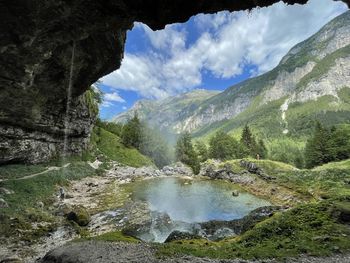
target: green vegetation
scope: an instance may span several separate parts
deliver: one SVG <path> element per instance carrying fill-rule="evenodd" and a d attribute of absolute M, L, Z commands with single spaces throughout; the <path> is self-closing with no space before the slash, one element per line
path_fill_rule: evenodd
<path fill-rule="evenodd" d="M 137 114 L 135 114 L 133 118 L 128 121 L 123 127 L 121 136 L 123 144 L 127 147 L 132 147 L 138 149 L 140 149 L 141 144 L 142 140 L 142 126 Z"/>
<path fill-rule="evenodd" d="M 337 222 L 337 218 L 332 217 L 339 209 L 335 203 L 325 201 L 317 203 L 304 205 L 300 205 L 292 209 L 282 213 L 277 213 L 270 218 L 256 225 L 255 227 L 236 239 L 229 239 L 218 242 L 209 242 L 205 240 L 189 240 L 177 241 L 167 244 L 158 247 L 159 255 L 174 256 L 184 254 L 189 254 L 201 257 L 258 259 L 267 258 L 280 258 L 295 256 L 302 254 L 318 256 L 323 256 L 330 255 L 335 252 L 346 251 L 350 249 L 350 243 L 348 242 L 349 228 Z"/>
<path fill-rule="evenodd" d="M 97 116 L 99 112 L 99 105 L 102 101 L 102 95 L 100 91 L 94 86 L 92 86 L 84 93 L 83 97 L 87 105 L 92 116 Z"/>
<path fill-rule="evenodd" d="M 293 190 L 303 195 L 317 200 L 321 198 L 325 199 L 334 198 L 341 200 L 346 200 L 350 198 L 350 189 L 348 185 L 350 178 L 350 166 L 348 162 L 343 162 L 339 169 L 334 167 L 338 164 L 336 163 L 331 163 L 328 165 L 318 167 L 312 170 L 281 171 L 279 173 L 275 173 L 277 183 Z"/>
<path fill-rule="evenodd" d="M 119 123 L 115 123 L 111 122 L 101 121 L 99 118 L 96 122 L 95 126 L 99 127 L 103 129 L 120 137 L 122 136 L 123 129 L 123 125 Z"/>
<path fill-rule="evenodd" d="M 276 177 L 275 184 L 289 188 L 299 193 L 307 199 L 308 203 L 298 205 L 284 212 L 276 213 L 270 218 L 256 225 L 250 230 L 238 237 L 216 242 L 212 242 L 205 240 L 182 240 L 158 246 L 159 256 L 190 255 L 215 258 L 236 258 L 253 259 L 276 258 L 281 259 L 305 254 L 317 256 L 326 256 L 336 253 L 345 252 L 350 250 L 349 236 L 350 230 L 348 226 L 350 215 L 350 188 L 348 184 L 350 180 L 350 164 L 349 160 L 336 163 L 331 163 L 318 167 L 313 170 L 297 170 L 292 166 L 282 163 L 266 160 L 248 160 L 253 161 L 267 173 Z M 239 160 L 231 160 L 221 164 L 221 166 L 230 165 L 235 172 L 240 171 Z M 339 169 L 333 169 L 339 165 Z"/>
<path fill-rule="evenodd" d="M 11 164 L 13 165 L 0 166 L 0 179 L 6 180 L 7 179 L 14 179 L 42 172 L 46 170 L 47 169 L 46 165 L 42 164 L 36 165 L 31 165 L 15 164 Z"/>
<path fill-rule="evenodd" d="M 209 154 L 210 158 L 222 160 L 235 159 L 239 158 L 244 157 L 246 151 L 244 147 L 239 142 L 229 135 L 221 131 L 218 131 L 210 140 Z"/>
<path fill-rule="evenodd" d="M 134 117 L 129 120 L 123 125 L 118 123 L 119 124 L 105 122 L 101 122 L 100 126 L 119 136 L 120 136 L 122 144 L 131 149 L 133 148 L 138 150 L 138 151 L 152 160 L 157 166 L 161 168 L 170 163 L 173 159 L 173 154 L 165 140 L 159 131 L 155 129 L 151 129 L 145 122 L 141 122 L 137 114 L 135 114 Z"/>
<path fill-rule="evenodd" d="M 176 145 L 176 159 L 189 166 L 190 166 L 193 171 L 194 174 L 198 174 L 200 171 L 200 163 L 196 152 L 193 147 L 192 142 L 191 135 L 188 133 L 183 133 L 179 138 Z"/>
<path fill-rule="evenodd" d="M 305 149 L 306 165 L 307 168 L 311 168 L 315 166 L 327 163 L 333 161 L 337 161 L 346 159 L 350 158 L 350 125 L 342 125 L 329 129 L 325 128 L 317 121 L 314 133 L 312 137 L 308 139 Z"/>
<path fill-rule="evenodd" d="M 75 240 L 77 241 L 94 240 L 98 241 L 115 242 L 125 242 L 136 243 L 140 242 L 138 239 L 128 236 L 119 231 L 114 231 L 116 232 L 109 232 L 98 236 L 90 237 L 84 237 L 86 238 Z"/>
<path fill-rule="evenodd" d="M 209 152 L 208 148 L 204 142 L 199 140 L 195 142 L 195 150 L 197 154 L 198 158 L 200 162 L 205 162 L 209 157 Z"/>
<path fill-rule="evenodd" d="M 24 234 L 18 237 L 22 240 L 33 242 L 39 237 L 54 229 L 56 223 L 53 215 L 47 210 L 54 203 L 54 194 L 57 193 L 60 186 L 67 186 L 71 180 L 79 180 L 85 177 L 98 175 L 98 171 L 93 169 L 85 162 L 77 161 L 72 163 L 67 167 L 60 170 L 53 170 L 41 175 L 31 178 L 20 180 L 13 179 L 0 182 L 0 186 L 13 191 L 14 193 L 2 197 L 9 204 L 9 208 L 3 208 L 0 218 L 0 235 L 6 237 L 14 237 L 18 235 L 18 231 L 22 230 Z M 22 177 L 22 173 L 23 169 L 18 165 L 17 172 L 12 165 L 11 172 L 15 178 Z M 35 228 L 30 224 L 35 222 L 39 223 L 39 228 Z M 40 207 L 39 202 L 44 203 L 44 210 Z M 49 224 L 40 224 L 46 222 Z"/>
<path fill-rule="evenodd" d="M 119 162 L 123 164 L 135 167 L 148 166 L 153 164 L 151 160 L 147 157 L 141 154 L 137 149 L 133 148 L 129 148 L 123 145 L 120 138 L 114 134 L 103 129 L 99 127 L 94 127 L 93 142 L 96 148 L 108 158 L 115 161 Z"/>
<path fill-rule="evenodd" d="M 342 170 L 349 169 L 350 171 L 350 159 L 346 160 L 337 162 L 332 162 L 316 167 L 312 169 L 315 171 L 330 170 L 334 169 L 338 170 Z"/>
<path fill-rule="evenodd" d="M 271 140 L 269 143 L 269 159 L 282 162 L 291 164 L 297 167 L 298 168 L 303 168 L 304 166 L 304 144 L 303 142 L 299 142 L 295 140 L 288 137 L 284 138 L 282 138 Z"/>
<path fill-rule="evenodd" d="M 261 139 L 257 140 L 255 136 L 248 125 L 245 125 L 242 131 L 240 141 L 237 141 L 234 137 L 229 135 L 222 131 L 218 131 L 215 135 L 210 138 L 209 146 L 209 157 L 214 159 L 225 160 L 241 158 L 249 157 L 258 158 L 258 159 L 267 157 L 268 151 L 265 145 L 265 142 Z"/>

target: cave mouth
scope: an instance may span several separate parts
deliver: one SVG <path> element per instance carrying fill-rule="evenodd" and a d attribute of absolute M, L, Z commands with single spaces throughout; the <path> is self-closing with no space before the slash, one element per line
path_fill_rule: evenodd
<path fill-rule="evenodd" d="M 209 239 L 215 239 L 229 236 L 236 235 L 234 230 L 224 226 L 209 235 L 205 233 L 200 224 L 206 222 L 229 221 L 241 219 L 257 208 L 271 206 L 270 202 L 253 195 L 239 188 L 237 185 L 223 181 L 215 181 L 207 179 L 197 179 L 178 177 L 168 177 L 164 178 L 157 178 L 144 180 L 133 183 L 131 187 L 132 191 L 131 199 L 135 202 L 143 202 L 149 211 L 150 217 L 145 224 L 134 231 L 132 235 L 146 242 L 155 242 L 162 243 L 175 231 L 205 237 Z"/>
<path fill-rule="evenodd" d="M 161 1 L 157 0 L 138 1 L 134 0 L 96 1 L 85 1 L 83 6 L 79 0 L 65 1 L 34 1 L 25 0 L 20 3 L 8 0 L 0 2 L 0 12 L 2 16 L 0 52 L 0 163 L 4 164 L 19 160 L 30 164 L 46 162 L 64 153 L 64 137 L 67 97 L 67 86 L 70 74 L 72 51 L 72 42 L 76 43 L 74 70 L 71 89 L 72 99 L 69 115 L 70 130 L 68 135 L 69 143 L 68 152 L 72 154 L 80 153 L 88 148 L 89 137 L 96 119 L 96 113 L 89 104 L 88 92 L 92 84 L 102 77 L 119 69 L 125 53 L 126 32 L 131 29 L 136 21 L 146 24 L 153 30 L 163 29 L 168 24 L 184 22 L 196 14 L 211 14 L 225 10 L 231 12 L 251 9 L 258 7 L 266 7 L 278 2 L 289 4 L 306 4 L 309 0 L 267 0 L 251 1 L 205 0 L 197 1 L 181 0 L 175 1 L 165 0 Z M 345 3 L 349 6 L 349 0 L 341 0 Z"/>

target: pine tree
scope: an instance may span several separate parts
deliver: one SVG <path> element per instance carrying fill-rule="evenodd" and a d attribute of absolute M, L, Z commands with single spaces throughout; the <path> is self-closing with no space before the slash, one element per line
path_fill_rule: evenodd
<path fill-rule="evenodd" d="M 134 116 L 134 117 L 127 122 L 124 126 L 122 132 L 122 141 L 125 146 L 129 147 L 133 147 L 137 149 L 140 149 L 142 137 L 142 126 L 137 114 L 136 112 Z"/>
<path fill-rule="evenodd" d="M 192 144 L 191 135 L 187 132 L 185 132 L 185 133 L 181 135 L 177 141 L 176 148 L 176 158 L 177 160 L 182 162 L 182 163 L 186 164 L 192 168 L 194 174 L 198 174 L 200 171 L 200 162 L 199 162 L 197 154 Z"/>
<path fill-rule="evenodd" d="M 348 124 L 344 124 L 336 127 L 333 127 L 330 132 L 330 136 L 329 149 L 332 159 L 332 161 L 338 161 L 350 158 L 350 125 Z"/>
<path fill-rule="evenodd" d="M 260 139 L 257 146 L 257 154 L 259 154 L 260 158 L 264 159 L 267 158 L 268 152 L 268 151 L 263 140 L 261 139 Z"/>
<path fill-rule="evenodd" d="M 258 147 L 255 138 L 250 129 L 248 125 L 245 125 L 245 126 L 243 129 L 241 137 L 241 143 L 248 149 L 249 155 L 250 155 L 255 158 L 258 152 Z"/>
<path fill-rule="evenodd" d="M 207 146 L 201 141 L 197 141 L 195 144 L 195 148 L 200 162 L 204 162 L 209 158 L 209 154 Z"/>
<path fill-rule="evenodd" d="M 309 168 L 326 163 L 332 160 L 330 148 L 330 132 L 322 126 L 320 122 L 317 122 L 315 128 L 313 136 L 307 140 L 305 151 L 305 155 L 306 167 Z"/>

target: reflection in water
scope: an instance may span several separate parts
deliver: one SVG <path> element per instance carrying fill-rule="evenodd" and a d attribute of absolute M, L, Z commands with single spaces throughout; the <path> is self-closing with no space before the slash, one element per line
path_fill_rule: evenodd
<path fill-rule="evenodd" d="M 240 193 L 238 197 L 232 196 L 232 191 L 238 189 L 232 184 L 221 181 L 197 180 L 190 181 L 178 178 L 163 178 L 143 181 L 135 186 L 133 196 L 134 199 L 148 202 L 152 211 L 155 211 L 168 214 L 173 221 L 181 221 L 190 223 L 197 222 L 204 222 L 212 220 L 230 220 L 242 218 L 251 211 L 259 207 L 270 205 L 267 201 L 245 192 Z"/>
<path fill-rule="evenodd" d="M 154 222 L 159 221 L 157 217 L 161 214 L 167 214 L 173 223 L 165 227 L 158 224 L 153 224 L 150 231 L 151 232 L 142 237 L 148 241 L 163 242 L 167 236 L 174 230 L 189 231 L 193 225 L 188 223 L 198 223 L 213 220 L 221 220 L 225 221 L 242 218 L 251 211 L 259 207 L 271 205 L 268 201 L 264 200 L 245 192 L 241 192 L 238 198 L 232 195 L 233 190 L 238 190 L 233 184 L 222 181 L 202 180 L 188 180 L 173 177 L 157 179 L 147 180 L 136 183 L 133 187 L 133 199 L 147 202 L 153 212 Z M 144 238 L 147 236 L 152 235 L 153 232 L 153 238 Z"/>

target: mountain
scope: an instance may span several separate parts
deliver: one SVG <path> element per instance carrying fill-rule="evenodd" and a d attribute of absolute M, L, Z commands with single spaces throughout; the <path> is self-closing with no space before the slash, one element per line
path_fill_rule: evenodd
<path fill-rule="evenodd" d="M 176 126 L 181 127 L 185 125 L 188 129 L 192 129 L 189 124 L 183 124 L 183 120 L 191 116 L 192 112 L 197 109 L 200 104 L 214 96 L 220 93 L 217 91 L 213 91 L 198 89 L 193 91 L 175 96 L 156 101 L 152 100 L 138 100 L 131 109 L 115 117 L 113 121 L 123 123 L 134 116 L 136 112 L 141 119 L 156 125 L 162 130 L 173 131 L 177 131 Z"/>
<path fill-rule="evenodd" d="M 248 123 L 264 138 L 288 137 L 299 138 L 309 133 L 315 118 L 328 125 L 350 121 L 350 10 L 329 22 L 319 32 L 295 46 L 288 52 L 274 69 L 260 76 L 252 78 L 231 87 L 220 93 L 214 93 L 202 90 L 166 99 L 158 102 L 139 100 L 131 110 L 116 117 L 114 121 L 123 121 L 137 111 L 141 118 L 177 134 L 186 131 L 192 132 L 196 137 L 206 137 L 219 129 L 236 134 L 240 131 L 242 126 Z"/>

